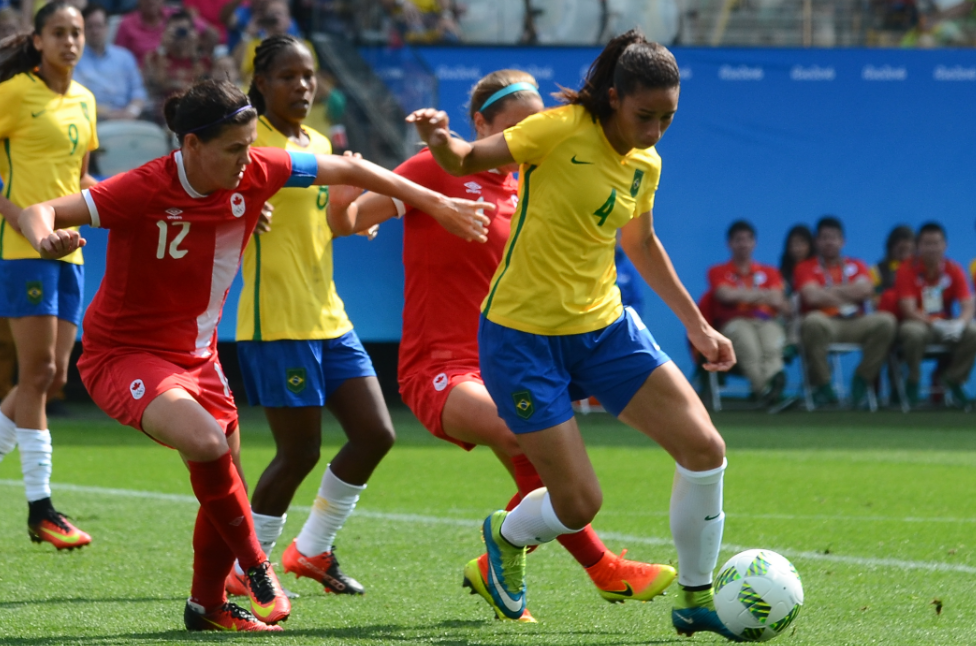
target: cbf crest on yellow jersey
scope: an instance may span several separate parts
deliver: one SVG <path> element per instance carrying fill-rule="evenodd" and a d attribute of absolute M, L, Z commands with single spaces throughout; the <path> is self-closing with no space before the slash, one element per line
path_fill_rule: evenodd
<path fill-rule="evenodd" d="M 520 205 L 512 221 L 510 236 L 481 311 L 496 324 L 535 334 L 558 335 L 585 333 L 607 327 L 623 313 L 614 260 L 617 230 L 636 217 L 652 209 L 662 163 L 655 149 L 635 150 L 620 156 L 609 143 L 600 124 L 580 105 L 567 105 L 534 115 L 504 132 L 511 154 L 520 165 Z"/>
<path fill-rule="evenodd" d="M 84 155 L 98 147 L 96 129 L 96 107 L 93 95 L 81 85 L 72 81 L 66 94 L 60 95 L 49 89 L 42 79 L 31 73 L 21 73 L 0 84 L 0 177 L 3 181 L 3 193 L 6 198 L 21 208 L 60 197 L 80 192 L 80 179 Z M 4 259 L 20 259 L 41 257 L 26 240 L 3 220 L 0 224 L 0 256 Z M 74 264 L 83 264 L 81 249 L 61 259 Z"/>
<path fill-rule="evenodd" d="M 269 201 L 274 207 L 271 232 L 253 235 L 245 250 L 242 268 L 244 284 L 238 307 L 237 341 L 305 340 L 338 338 L 353 329 L 333 282 L 332 234 L 326 220 L 328 189 L 324 186 L 312 186 L 307 188 L 283 188 Z M 311 141 L 307 148 L 299 146 L 275 129 L 265 117 L 260 117 L 257 125 L 258 135 L 255 146 L 275 147 L 295 152 L 332 154 L 329 139 L 312 129 L 304 128 Z"/>

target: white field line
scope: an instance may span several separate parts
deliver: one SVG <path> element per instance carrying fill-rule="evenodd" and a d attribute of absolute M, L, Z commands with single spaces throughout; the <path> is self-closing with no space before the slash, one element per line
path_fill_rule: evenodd
<path fill-rule="evenodd" d="M 933 572 L 950 572 L 976 575 L 976 567 L 958 564 L 882 558 L 847 556 L 781 548 L 775 548 L 779 553 L 790 558 L 812 560 L 851 565 L 867 568 L 892 568 L 904 570 L 919 570 Z M 76 485 L 63 483 L 52 483 L 51 487 L 55 490 L 96 495 L 147 499 L 183 503 L 197 503 L 196 497 L 188 495 Z M 355 511 L 356 517 L 376 519 L 380 521 L 469 527 L 473 529 L 481 525 L 481 521 L 470 519 L 451 518 L 416 514 L 376 512 L 362 509 Z M 669 538 L 636 536 L 614 532 L 600 532 L 601 537 L 626 543 L 659 546 L 671 546 L 674 542 Z M 752 547 L 725 543 L 722 547 L 723 552 L 739 553 Z M 23 483 L 19 480 L 0 479 L 0 486 L 22 487 Z M 292 505 L 289 510 L 309 513 L 312 507 Z M 888 519 L 914 523 L 915 519 Z M 971 519 L 955 519 L 956 522 L 972 522 Z M 847 517 L 834 517 L 833 520 L 845 520 Z M 949 518 L 942 522 L 950 522 Z"/>

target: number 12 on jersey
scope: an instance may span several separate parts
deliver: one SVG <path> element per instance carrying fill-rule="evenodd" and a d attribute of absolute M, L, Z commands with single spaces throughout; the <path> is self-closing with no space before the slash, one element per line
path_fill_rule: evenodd
<path fill-rule="evenodd" d="M 161 220 L 156 222 L 159 229 L 159 237 L 156 254 L 157 259 L 164 259 L 167 254 L 174 259 L 179 259 L 184 257 L 189 252 L 185 249 L 178 248 L 180 244 L 188 234 L 191 226 L 191 222 L 181 222 L 173 223 L 172 228 L 175 229 L 179 228 L 172 240 L 169 241 L 170 224 Z"/>

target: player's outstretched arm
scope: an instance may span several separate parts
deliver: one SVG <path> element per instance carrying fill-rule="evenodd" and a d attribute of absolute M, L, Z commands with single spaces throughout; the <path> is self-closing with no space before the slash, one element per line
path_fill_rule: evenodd
<path fill-rule="evenodd" d="M 459 231 L 463 231 L 462 237 L 468 240 L 487 241 L 487 227 L 490 221 L 483 213 L 484 209 L 494 209 L 494 205 L 448 197 L 416 184 L 368 161 L 350 156 L 317 155 L 318 172 L 314 183 L 320 185 L 345 185 L 358 187 L 376 193 L 398 199 L 427 213 L 439 221 L 448 220 L 456 223 Z M 335 218 L 340 231 L 354 221 L 353 228 L 359 230 L 358 213 L 349 214 L 349 207 L 344 208 L 338 202 L 334 205 L 336 213 Z"/>
<path fill-rule="evenodd" d="M 414 123 L 421 138 L 429 147 L 434 158 L 443 169 L 454 176 L 463 176 L 498 168 L 515 162 L 503 133 L 499 133 L 473 142 L 469 142 L 451 135 L 447 113 L 431 108 L 425 108 L 414 112 L 407 116 L 407 122 Z"/>
<path fill-rule="evenodd" d="M 85 245 L 86 241 L 79 232 L 64 228 L 79 226 L 92 223 L 87 203 L 81 194 L 75 194 L 28 207 L 20 213 L 17 228 L 40 254 L 43 258 L 54 259 L 62 257 Z"/>
<path fill-rule="evenodd" d="M 708 361 L 703 367 L 709 370 L 726 371 L 735 365 L 735 356 L 731 342 L 708 323 L 681 282 L 666 251 L 654 232 L 652 212 L 646 212 L 622 228 L 620 242 L 625 252 L 649 286 L 659 295 L 685 326 L 689 339 Z"/>

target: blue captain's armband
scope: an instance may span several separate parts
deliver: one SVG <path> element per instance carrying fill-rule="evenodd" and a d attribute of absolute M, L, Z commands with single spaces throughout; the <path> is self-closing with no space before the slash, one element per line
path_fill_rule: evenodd
<path fill-rule="evenodd" d="M 312 185 L 317 175 L 318 169 L 317 159 L 315 154 L 299 152 L 289 152 L 292 163 L 291 175 L 285 185 L 285 187 L 295 187 L 306 188 Z"/>

